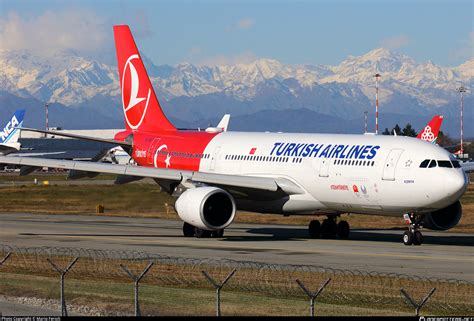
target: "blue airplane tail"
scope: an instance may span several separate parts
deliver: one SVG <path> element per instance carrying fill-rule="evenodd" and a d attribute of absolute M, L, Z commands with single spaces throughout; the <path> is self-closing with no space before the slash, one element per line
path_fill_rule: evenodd
<path fill-rule="evenodd" d="M 19 137 L 19 130 L 22 126 L 24 117 L 26 111 L 24 109 L 20 109 L 15 111 L 14 115 L 12 117 L 7 123 L 3 129 L 0 133 L 0 144 L 16 143 Z"/>

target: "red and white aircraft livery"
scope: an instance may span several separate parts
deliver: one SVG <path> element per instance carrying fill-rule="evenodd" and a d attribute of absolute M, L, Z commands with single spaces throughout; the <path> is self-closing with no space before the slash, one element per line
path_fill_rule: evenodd
<path fill-rule="evenodd" d="M 427 125 L 423 129 L 417 136 L 418 139 L 421 139 L 429 142 L 435 144 L 438 137 L 440 128 L 442 124 L 444 116 L 440 115 L 435 115 Z"/>
<path fill-rule="evenodd" d="M 335 222 L 341 213 L 367 213 L 375 215 L 405 216 L 410 228 L 402 235 L 405 245 L 422 244 L 421 226 L 438 230 L 446 230 L 456 225 L 463 213 L 459 199 L 467 188 L 467 177 L 451 154 L 435 145 L 419 139 L 404 137 L 364 135 L 276 133 L 177 130 L 164 115 L 156 96 L 128 26 L 114 26 L 114 32 L 126 129 L 111 140 L 99 139 L 123 147 L 139 166 L 130 166 L 88 162 L 15 157 L 0 157 L 0 162 L 33 167 L 45 166 L 91 172 L 101 172 L 140 177 L 151 177 L 167 191 L 178 198 L 174 206 L 179 216 L 184 222 L 183 235 L 201 237 L 222 236 L 223 230 L 233 222 L 237 209 L 263 213 L 290 215 L 295 214 L 315 214 L 328 216 L 322 223 L 314 219 L 309 226 L 309 234 L 313 237 L 349 237 L 349 224 L 345 221 Z M 98 140 L 69 134 L 69 137 Z"/>

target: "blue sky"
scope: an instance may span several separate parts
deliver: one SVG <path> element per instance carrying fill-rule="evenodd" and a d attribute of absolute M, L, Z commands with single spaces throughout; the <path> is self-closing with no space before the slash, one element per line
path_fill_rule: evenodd
<path fill-rule="evenodd" d="M 379 47 L 384 47 L 407 54 L 420 62 L 430 60 L 440 65 L 451 66 L 459 65 L 473 56 L 474 28 L 474 0 L 429 1 L 421 0 L 405 1 L 262 1 L 178 1 L 50 1 L 0 0 L 0 49 L 70 49 L 87 52 L 92 55 L 113 51 L 112 24 L 129 24 L 141 50 L 157 64 L 176 64 L 185 61 L 202 64 L 210 64 L 243 62 L 263 57 L 276 59 L 286 63 L 338 64 L 349 55 L 360 55 Z"/>

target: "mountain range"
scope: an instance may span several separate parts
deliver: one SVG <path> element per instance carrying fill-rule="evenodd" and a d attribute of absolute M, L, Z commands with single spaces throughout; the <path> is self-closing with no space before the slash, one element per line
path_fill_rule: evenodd
<path fill-rule="evenodd" d="M 369 130 L 373 130 L 373 119 L 375 99 L 375 84 L 373 75 L 377 72 L 381 74 L 379 85 L 380 117 L 381 129 L 399 124 L 403 127 L 408 121 L 418 130 L 436 113 L 445 115 L 445 122 L 442 129 L 454 137 L 459 136 L 459 94 L 455 89 L 462 85 L 472 89 L 474 81 L 474 58 L 456 67 L 443 67 L 428 61 L 421 63 L 403 54 L 379 48 L 360 56 L 350 56 L 336 66 L 322 65 L 297 65 L 285 64 L 273 59 L 259 59 L 250 63 L 230 65 L 204 66 L 182 63 L 175 66 L 157 65 L 143 54 L 144 62 L 165 112 L 178 127 L 204 127 L 216 123 L 224 113 L 232 114 L 230 130 L 359 133 L 364 129 L 364 111 L 369 111 Z M 66 128 L 122 128 L 123 124 L 119 79 L 116 66 L 96 60 L 87 59 L 72 51 L 59 52 L 53 55 L 43 56 L 26 51 L 0 51 L 0 108 L 2 116 L 11 113 L 17 108 L 27 108 L 25 126 L 44 127 L 44 102 L 50 102 L 50 126 L 60 126 Z M 474 136 L 472 97 L 469 92 L 465 97 L 465 136 Z"/>

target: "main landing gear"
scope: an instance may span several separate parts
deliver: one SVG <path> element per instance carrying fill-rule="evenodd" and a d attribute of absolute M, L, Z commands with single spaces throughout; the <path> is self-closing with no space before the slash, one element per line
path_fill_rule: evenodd
<path fill-rule="evenodd" d="M 224 229 L 214 230 L 216 231 L 211 231 L 199 228 L 185 222 L 184 221 L 183 228 L 183 235 L 186 237 L 207 238 L 219 238 L 223 237 L 224 233 Z"/>
<path fill-rule="evenodd" d="M 402 237 L 404 245 L 421 245 L 423 242 L 423 236 L 420 230 L 422 228 L 421 223 L 421 218 L 419 215 L 411 214 L 404 214 L 404 218 L 406 222 L 408 225 L 409 230 L 403 233 L 403 237 Z"/>
<path fill-rule="evenodd" d="M 339 223 L 336 223 L 336 216 L 329 216 L 324 220 L 322 224 L 317 220 L 312 220 L 309 225 L 308 230 L 311 238 L 317 238 L 334 239 L 337 235 L 341 239 L 347 239 L 349 235 L 350 231 L 350 227 L 348 222 L 343 220 L 339 221 Z"/>

